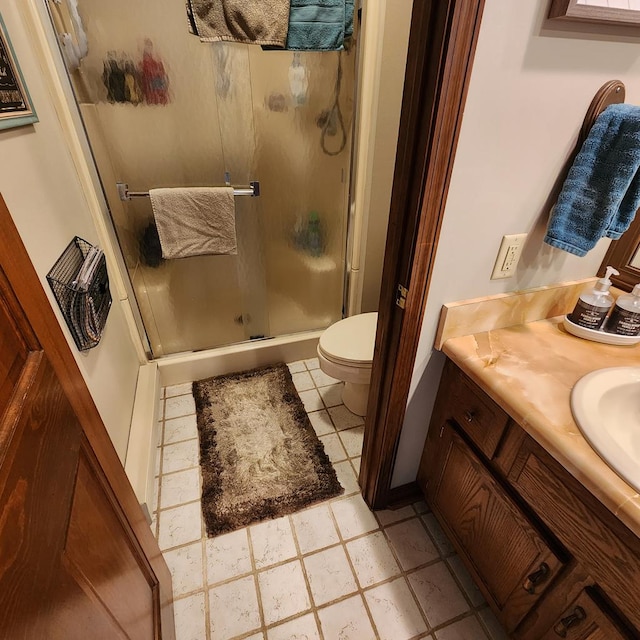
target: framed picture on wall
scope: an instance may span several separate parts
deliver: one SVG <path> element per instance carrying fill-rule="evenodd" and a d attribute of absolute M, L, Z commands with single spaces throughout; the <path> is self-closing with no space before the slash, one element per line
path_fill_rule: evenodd
<path fill-rule="evenodd" d="M 640 26 L 640 0 L 552 0 L 549 13 L 549 18 L 554 19 L 595 23 L 633 26 Z"/>
<path fill-rule="evenodd" d="M 26 125 L 38 121 L 38 119 L 23 78 L 3 20 L 0 14 L 0 129 L 4 129 Z"/>

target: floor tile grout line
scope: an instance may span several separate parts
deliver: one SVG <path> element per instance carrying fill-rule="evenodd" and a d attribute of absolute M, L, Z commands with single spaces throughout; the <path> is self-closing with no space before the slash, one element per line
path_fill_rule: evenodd
<path fill-rule="evenodd" d="M 199 467 L 194 466 L 188 467 L 167 473 L 163 474 L 158 477 L 160 481 L 160 486 L 162 486 L 162 480 L 165 478 L 170 478 L 174 477 L 180 473 L 190 471 L 199 470 Z M 197 499 L 187 500 L 168 507 L 158 507 L 158 511 L 165 510 L 186 504 L 202 500 L 199 496 Z M 159 506 L 161 503 L 159 500 Z"/>
<path fill-rule="evenodd" d="M 181 469 L 173 469 L 170 471 L 165 471 L 163 475 L 168 476 L 173 473 L 177 473 L 180 471 L 186 471 L 189 469 L 195 469 L 196 467 L 200 468 L 200 461 L 196 464 L 192 465 L 189 467 L 185 467 Z M 191 438 L 188 440 L 184 440 L 181 442 L 174 443 L 177 444 L 183 444 L 186 442 L 190 442 L 194 439 L 197 443 L 199 438 Z M 168 447 L 164 446 L 166 447 L 162 447 L 162 454 L 164 458 L 164 450 Z M 200 447 L 198 447 L 198 454 L 200 454 Z M 172 447 L 173 443 L 166 446 Z"/>
<path fill-rule="evenodd" d="M 303 560 L 307 558 L 335 548 L 341 546 L 346 547 L 347 544 L 357 541 L 381 531 L 376 529 L 345 540 L 331 544 L 308 552 L 295 555 L 271 564 L 232 576 L 216 582 L 210 583 L 207 586 L 211 588 L 221 586 L 242 578 L 245 578 L 254 573 L 258 575 L 287 564 L 296 560 Z M 401 574 L 411 575 L 423 569 L 441 562 L 443 558 L 438 558 L 409 569 L 403 569 L 402 564 L 398 561 L 400 573 L 393 576 L 377 582 L 361 589 L 364 592 L 398 578 Z M 197 544 L 199 540 L 196 540 L 163 550 L 163 553 L 180 549 Z M 326 606 L 325 603 L 318 608 Z M 478 609 L 484 608 L 483 604 Z"/>
<path fill-rule="evenodd" d="M 480 605 L 474 605 L 450 564 L 448 560 L 456 556 L 455 552 L 447 554 L 440 549 L 422 517 L 427 513 L 420 513 L 414 508 L 416 515 L 410 519 L 416 518 L 420 521 L 426 533 L 431 540 L 439 556 L 437 559 L 410 569 L 405 571 L 407 577 L 416 573 L 429 566 L 435 565 L 439 562 L 443 562 L 457 587 L 469 607 L 467 611 L 452 619 L 440 625 L 433 627 L 434 629 L 439 630 L 456 621 L 472 614 L 474 615 L 487 604 L 485 602 Z M 397 522 L 391 523 L 383 528 L 391 527 L 408 520 L 403 520 Z"/>
<path fill-rule="evenodd" d="M 348 549 L 346 542 L 343 542 L 344 552 L 354 577 L 356 580 L 356 584 L 358 588 L 358 592 L 362 601 L 365 610 L 369 619 L 369 623 L 373 631 L 376 635 L 376 638 L 380 638 L 380 634 L 367 600 L 365 596 L 365 589 L 362 585 L 354 564 Z M 369 586 L 373 587 L 378 587 L 381 583 L 377 583 Z M 371 533 L 366 535 L 372 535 Z M 352 543 L 352 540 L 348 541 Z"/>
<path fill-rule="evenodd" d="M 210 640 L 211 636 L 211 617 L 210 596 L 208 582 L 208 565 L 207 542 L 208 538 L 202 508 L 200 508 L 199 513 L 200 521 L 202 560 L 202 573 L 204 596 L 204 614 L 205 632 L 206 640 Z M 199 490 L 201 496 L 202 494 L 202 478 L 199 472 L 198 476 Z"/>
<path fill-rule="evenodd" d="M 471 600 L 470 596 L 463 585 L 457 574 L 451 565 L 449 561 L 455 557 L 459 557 L 457 553 L 452 555 L 450 555 L 443 559 L 448 569 L 460 591 L 463 595 L 469 605 L 471 610 L 475 611 L 476 607 Z"/>
<path fill-rule="evenodd" d="M 164 447 L 180 444 L 182 444 L 185 442 L 189 442 L 192 440 L 197 440 L 198 438 L 197 433 L 196 436 L 188 438 L 182 439 L 184 440 L 179 440 L 171 442 L 167 442 L 161 446 Z"/>
<path fill-rule="evenodd" d="M 182 384 L 175 385 L 171 385 L 163 387 L 165 394 L 165 398 L 168 399 L 176 397 L 180 397 L 184 395 L 187 395 L 192 394 L 192 388 L 187 391 L 184 393 L 180 393 L 171 395 L 167 395 L 167 390 L 174 387 L 187 385 L 187 384 L 191 385 L 194 383 L 180 383 Z"/>
<path fill-rule="evenodd" d="M 266 631 L 266 618 L 263 605 L 261 591 L 259 581 L 257 565 L 255 559 L 255 555 L 252 537 L 250 531 L 250 524 L 245 527 L 251 568 L 258 606 L 258 611 L 261 625 L 260 630 L 264 639 Z"/>
<path fill-rule="evenodd" d="M 165 411 L 165 415 L 164 420 L 167 421 L 176 419 L 189 417 L 193 416 L 197 416 L 197 412 L 194 411 L 189 413 L 176 415 L 175 416 L 167 417 Z"/>
<path fill-rule="evenodd" d="M 482 628 L 486 635 L 489 640 L 499 640 L 494 635 L 480 614 L 480 611 L 485 609 L 485 608 L 489 609 L 490 613 L 494 615 L 491 608 L 487 603 L 487 606 L 480 609 L 475 612 L 475 614 Z"/>
<path fill-rule="evenodd" d="M 447 560 L 456 554 L 445 555 L 435 543 L 421 516 L 426 514 L 420 514 L 416 512 L 415 518 L 420 521 L 428 536 L 431 540 L 438 554 L 438 558 L 431 561 L 407 570 L 403 569 L 403 573 L 420 611 L 427 622 L 427 627 L 432 631 L 438 631 L 455 622 L 471 615 L 475 615 L 478 608 L 474 607 L 454 572 L 451 568 Z M 422 570 L 440 562 L 444 563 L 448 571 L 469 607 L 467 611 L 439 625 L 432 626 L 415 593 L 412 585 L 408 577 Z M 390 523 L 389 527 L 400 523 Z M 390 546 L 392 546 L 390 538 L 389 539 Z"/>
<path fill-rule="evenodd" d="M 352 572 L 356 580 L 356 584 L 359 588 L 358 592 L 370 622 L 371 627 L 373 630 L 377 640 L 379 640 L 380 636 L 370 608 L 364 593 L 364 590 L 360 588 L 360 584 L 348 551 L 344 537 L 334 512 L 329 503 L 329 512 L 334 522 L 334 525 L 337 531 L 339 539 L 344 549 L 345 554 L 351 567 Z M 363 537 L 369 534 L 373 532 L 367 532 Z"/>
<path fill-rule="evenodd" d="M 185 414 L 181 414 L 168 418 L 162 418 L 166 421 L 169 421 L 178 420 L 182 418 L 188 418 L 193 416 L 196 417 L 197 415 L 197 409 L 196 411 L 187 413 Z M 169 400 L 171 399 L 170 397 Z"/>
<path fill-rule="evenodd" d="M 423 608 L 412 587 L 409 576 L 412 572 L 416 572 L 429 565 L 443 560 L 440 557 L 439 550 L 434 546 L 438 554 L 438 558 L 426 564 L 410 569 L 406 569 L 400 559 L 399 553 L 397 552 L 389 535 L 386 530 L 388 527 L 382 527 L 381 529 L 389 547 L 401 571 L 401 574 L 407 586 L 419 613 L 421 616 L 426 626 L 426 630 L 431 634 L 431 625 Z M 390 527 L 398 523 L 392 523 Z M 420 519 L 418 515 L 416 519 Z"/>
<path fill-rule="evenodd" d="M 299 542 L 296 546 L 297 555 L 254 571 L 256 575 L 297 560 L 301 561 L 305 558 L 339 546 L 344 547 L 354 576 L 359 587 L 356 592 L 350 593 L 320 605 L 313 604 L 312 610 L 324 609 L 355 596 L 359 594 L 364 598 L 365 593 L 371 591 L 380 586 L 394 581 L 400 578 L 405 578 L 405 582 L 408 582 L 408 576 L 424 568 L 441 562 L 443 558 L 438 558 L 409 570 L 402 569 L 402 565 L 397 561 L 400 573 L 363 588 L 351 562 L 351 558 L 346 548 L 346 544 L 377 532 L 373 531 L 347 541 L 338 543 L 322 549 L 318 549 L 303 555 L 299 547 Z M 427 628 L 431 630 L 441 630 L 447 626 L 467 617 L 474 615 L 480 610 L 486 608 L 486 603 L 476 609 L 472 608 L 456 616 L 433 628 L 427 623 Z M 306 609 L 291 616 L 265 626 L 263 631 L 271 629 L 308 614 L 310 610 Z M 243 573 L 212 585 L 207 585 L 209 589 L 247 577 L 253 573 Z M 296 535 L 294 526 L 290 520 L 289 524 L 292 530 L 292 535 Z M 256 632 L 254 630 L 237 637 L 243 637 Z M 423 614 L 421 606 L 417 603 L 419 613 Z M 303 572 L 306 578 L 306 569 L 302 561 Z M 414 637 L 424 637 L 423 632 Z M 182 594 L 179 598 L 183 598 L 190 594 Z M 307 587 L 310 594 L 310 586 L 307 581 Z M 315 602 L 311 594 L 310 601 Z M 483 630 L 485 630 L 485 625 L 480 625 Z M 297 537 L 293 540 L 297 542 Z"/>
<path fill-rule="evenodd" d="M 358 425 L 358 426 L 338 431 L 338 436 L 347 455 L 348 459 L 350 459 L 353 457 L 359 457 L 350 455 L 348 451 L 344 440 L 341 436 L 342 433 L 345 433 L 351 430 L 356 429 L 361 427 L 364 428 L 364 425 Z M 362 447 L 362 443 L 360 446 L 360 454 L 361 456 Z"/>
<path fill-rule="evenodd" d="M 415 601 L 415 595 L 408 580 L 408 576 L 430 565 L 435 564 L 440 561 L 444 561 L 448 571 L 452 576 L 461 593 L 471 608 L 464 613 L 443 623 L 439 626 L 431 628 L 427 623 L 427 627 L 431 631 L 426 631 L 416 635 L 415 638 L 423 638 L 427 637 L 429 633 L 440 631 L 448 626 L 473 615 L 488 638 L 492 637 L 479 614 L 479 612 L 483 610 L 487 607 L 486 603 L 474 607 L 470 599 L 448 561 L 450 558 L 454 557 L 453 554 L 445 555 L 435 543 L 433 536 L 426 526 L 426 524 L 422 518 L 427 512 L 418 511 L 418 507 L 414 505 L 413 508 L 415 514 L 384 525 L 376 518 L 378 527 L 371 531 L 360 534 L 348 540 L 344 539 L 330 505 L 354 497 L 360 493 L 356 491 L 352 494 L 346 494 L 325 502 L 329 507 L 329 511 L 340 540 L 339 543 L 316 549 L 303 555 L 300 549 L 294 525 L 292 515 L 287 516 L 296 547 L 296 557 L 301 564 L 308 592 L 312 606 L 311 610 L 315 618 L 320 634 L 322 630 L 318 614 L 318 610 L 330 607 L 342 601 L 355 596 L 356 594 L 352 593 L 330 602 L 324 604 L 320 606 L 316 606 L 310 591 L 310 586 L 303 559 L 339 545 L 343 547 L 358 588 L 357 592 L 361 597 L 373 628 L 377 634 L 371 613 L 367 602 L 364 596 L 366 592 L 376 588 L 386 583 L 399 579 L 399 577 L 403 577 L 408 584 Z M 415 518 L 419 519 L 428 537 L 434 542 L 434 546 L 438 554 L 438 558 L 430 562 L 408 570 L 404 570 L 399 562 L 397 564 L 402 574 L 394 576 L 383 581 L 374 583 L 365 589 L 363 589 L 354 567 L 346 545 L 351 542 L 371 535 L 379 531 L 385 532 L 385 538 L 395 556 L 389 540 L 386 534 L 386 529 L 395 525 L 401 524 Z M 252 573 L 235 576 L 224 581 L 213 585 L 208 585 L 208 578 L 204 579 L 206 605 L 208 608 L 209 602 L 207 595 L 208 591 L 214 586 L 218 586 L 250 575 L 254 575 L 259 605 L 262 610 L 262 600 L 259 590 L 259 584 L 257 578 L 258 574 L 278 566 L 294 561 L 294 558 L 289 558 L 279 563 L 264 567 L 260 570 L 256 569 L 252 549 L 250 553 L 252 564 Z M 292 616 L 266 626 L 264 619 L 264 614 L 261 610 L 261 620 L 262 624 L 261 631 L 252 631 L 235 637 L 240 638 L 245 638 L 257 633 L 264 633 L 268 630 L 309 614 L 309 611 L 298 612 Z M 353 469 L 356 479 L 359 474 L 355 468 L 354 460 L 361 456 L 354 456 L 348 455 L 345 447 L 345 453 L 347 453 L 347 459 L 339 461 L 332 462 L 333 466 L 347 462 Z M 163 474 L 162 464 L 163 460 L 161 455 L 161 465 L 160 472 L 157 478 L 159 489 L 163 475 L 169 475 L 199 467 L 190 467 Z M 161 509 L 157 508 L 156 526 L 159 527 L 159 519 L 160 511 L 164 511 L 181 506 L 185 504 L 189 504 L 193 501 L 189 501 Z M 206 547 L 203 551 L 203 574 L 206 570 L 207 561 L 206 554 Z M 196 591 L 184 594 L 175 599 L 181 599 L 200 592 Z M 355 425 L 346 429 L 339 430 L 334 426 L 335 432 L 346 431 L 363 425 Z M 250 544 L 252 544 L 249 531 L 249 527 L 246 527 L 246 534 Z M 423 618 L 425 617 L 421 607 L 417 601 L 418 609 Z M 193 541 L 177 547 L 171 548 L 171 550 L 192 544 Z M 344 447 L 343 439 L 339 437 L 340 444 Z M 204 547 L 206 546 L 206 536 L 202 541 Z M 331 423 L 334 424 L 330 414 L 327 412 Z M 209 636 L 210 628 L 208 625 L 207 630 L 207 636 Z M 168 445 L 186 441 L 178 441 L 175 443 L 165 443 Z M 160 503 L 160 495 L 158 498 L 158 508 Z M 163 420 L 163 428 L 165 425 L 166 420 Z M 163 432 L 163 447 L 165 445 Z M 319 505 L 313 505 L 308 508 L 311 508 Z M 433 640 L 437 640 L 434 635 Z M 158 453 L 162 454 L 162 450 Z"/>
<path fill-rule="evenodd" d="M 208 583 L 207 588 L 211 589 L 227 585 L 228 584 L 237 580 L 243 579 L 254 575 L 254 570 L 246 571 L 225 579 L 219 581 Z"/>
<path fill-rule="evenodd" d="M 328 608 L 355 596 L 359 594 L 363 596 L 362 590 L 358 589 L 340 597 L 329 601 L 320 605 L 316 605 L 310 590 L 310 583 L 307 583 L 312 606 L 310 610 L 305 610 L 289 617 L 267 626 L 267 630 L 269 630 L 293 620 L 309 614 L 310 611 L 315 612 L 322 609 Z M 286 559 L 275 565 L 259 570 L 261 572 L 274 567 L 289 563 L 297 559 L 301 562 L 304 574 L 306 577 L 306 568 L 304 564 L 303 559 L 310 556 L 329 549 L 340 547 L 344 548 L 344 544 L 340 542 L 321 549 L 302 555 L 297 545 L 298 556 Z M 371 587 L 378 586 L 379 585 L 377 584 Z M 356 585 L 358 584 L 356 577 Z"/>
<path fill-rule="evenodd" d="M 307 590 L 307 593 L 318 632 L 321 640 L 324 640 L 324 632 L 322 628 L 318 612 L 318 608 L 312 593 L 310 581 L 302 552 L 299 543 L 292 514 L 288 514 L 288 519 L 291 531 L 298 558 Z"/>
<path fill-rule="evenodd" d="M 460 614 L 440 624 L 435 626 L 431 628 L 431 633 L 438 633 L 450 626 L 467 618 L 476 618 L 477 621 L 479 621 L 475 611 L 471 610 Z M 483 625 L 480 623 L 480 628 L 486 634 L 486 638 L 477 640 L 491 640 L 491 636 L 487 633 Z"/>
<path fill-rule="evenodd" d="M 190 396 L 194 396 L 193 395 L 192 389 L 184 393 L 172 395 L 173 396 L 167 396 L 166 393 L 166 389 L 169 387 L 164 387 L 165 391 L 165 399 L 168 400 L 174 398 L 178 398 L 190 395 Z M 179 386 L 177 385 L 171 385 L 174 386 Z M 189 383 L 184 383 L 187 384 Z"/>

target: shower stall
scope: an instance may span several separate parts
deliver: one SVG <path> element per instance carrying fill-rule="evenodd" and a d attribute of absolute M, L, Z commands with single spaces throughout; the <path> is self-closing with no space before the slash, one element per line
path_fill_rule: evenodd
<path fill-rule="evenodd" d="M 354 43 L 339 52 L 292 52 L 234 43 L 203 43 L 188 31 L 184 3 L 170 0 L 71 0 L 62 3 L 49 0 L 49 9 L 61 47 L 144 328 L 149 354 L 153 358 L 324 328 L 343 317 L 356 59 Z M 149 197 L 126 198 L 126 188 L 137 193 L 160 187 L 232 185 L 242 187 L 258 181 L 260 196 L 238 195 L 235 199 L 237 255 L 210 255 L 164 260 L 159 252 Z"/>

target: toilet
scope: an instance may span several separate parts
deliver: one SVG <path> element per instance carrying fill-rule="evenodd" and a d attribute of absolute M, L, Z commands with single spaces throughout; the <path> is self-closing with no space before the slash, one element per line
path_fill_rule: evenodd
<path fill-rule="evenodd" d="M 321 370 L 328 375 L 345 383 L 342 395 L 343 403 L 354 414 L 364 416 L 366 412 L 374 349 L 378 312 L 355 315 L 344 319 L 327 328 L 320 337 L 317 351 Z"/>

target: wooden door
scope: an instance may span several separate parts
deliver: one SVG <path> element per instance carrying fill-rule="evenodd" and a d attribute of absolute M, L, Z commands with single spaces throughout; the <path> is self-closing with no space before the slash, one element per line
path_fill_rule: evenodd
<path fill-rule="evenodd" d="M 480 580 L 483 592 L 494 604 L 507 631 L 511 632 L 531 609 L 558 574 L 563 564 L 536 529 L 450 424 L 446 423 L 442 430 L 433 482 L 429 484 L 429 501 L 435 513 L 440 517 L 445 529 L 469 564 L 472 572 Z"/>
<path fill-rule="evenodd" d="M 0 636 L 2 640 L 56 640 L 93 639 L 168 640 L 174 639 L 170 575 L 133 494 L 86 387 L 4 205 L 0 197 L 0 430 Z"/>

